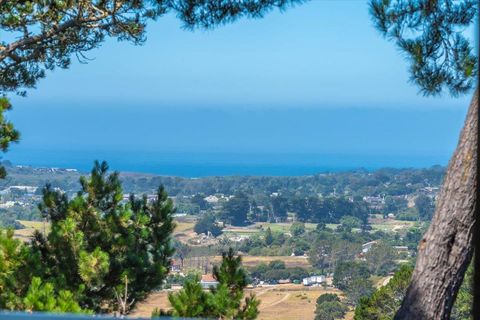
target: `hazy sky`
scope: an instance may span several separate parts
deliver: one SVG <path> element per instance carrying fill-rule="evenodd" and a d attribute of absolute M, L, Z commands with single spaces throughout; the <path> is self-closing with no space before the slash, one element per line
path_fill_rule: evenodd
<path fill-rule="evenodd" d="M 10 115 L 23 134 L 21 144 L 14 147 L 7 158 L 15 159 L 15 152 L 22 154 L 31 149 L 91 150 L 95 149 L 177 151 L 257 151 L 331 153 L 339 152 L 389 154 L 436 154 L 448 157 L 456 143 L 469 98 L 424 98 L 408 80 L 407 65 L 393 44 L 383 39 L 373 27 L 368 12 L 367 1 L 313 1 L 281 13 L 275 11 L 258 20 L 245 20 L 210 31 L 184 31 L 175 17 L 167 16 L 149 25 L 147 42 L 144 46 L 136 47 L 126 42 L 108 41 L 99 49 L 86 54 L 93 59 L 88 65 L 76 63 L 68 70 L 56 70 L 40 82 L 37 89 L 28 91 L 28 98 L 14 97 L 14 110 Z"/>

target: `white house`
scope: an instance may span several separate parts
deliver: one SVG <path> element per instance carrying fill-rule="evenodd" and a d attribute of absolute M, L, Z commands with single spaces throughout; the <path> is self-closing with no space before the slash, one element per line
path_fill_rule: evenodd
<path fill-rule="evenodd" d="M 315 275 L 303 279 L 303 281 L 302 281 L 304 286 L 311 286 L 311 285 L 324 283 L 326 281 L 324 275 Z"/>

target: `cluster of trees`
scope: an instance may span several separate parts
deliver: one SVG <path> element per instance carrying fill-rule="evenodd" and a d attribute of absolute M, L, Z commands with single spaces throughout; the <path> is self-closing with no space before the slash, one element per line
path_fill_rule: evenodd
<path fill-rule="evenodd" d="M 23 244 L 13 238 L 13 231 L 0 231 L 0 309 L 41 311 L 96 312 L 109 312 L 116 311 L 125 315 L 136 302 L 142 300 L 148 292 L 161 285 L 167 274 L 173 249 L 170 244 L 170 239 L 174 226 L 172 215 L 174 211 L 173 204 L 162 186 L 157 190 L 156 199 L 151 202 L 147 201 L 147 197 L 137 198 L 132 195 L 128 201 L 123 201 L 123 195 L 118 173 L 108 174 L 108 164 L 96 162 L 89 178 L 82 177 L 80 181 L 82 188 L 74 198 L 70 199 L 64 194 L 46 185 L 43 191 L 43 200 L 39 206 L 40 210 L 50 223 L 50 229 L 47 234 L 36 232 L 30 244 Z"/>
<path fill-rule="evenodd" d="M 222 262 L 220 266 L 215 266 L 213 270 L 213 276 L 218 282 L 218 286 L 210 289 L 210 291 L 204 291 L 199 283 L 198 278 L 194 280 L 189 280 L 184 283 L 184 288 L 177 293 L 173 293 L 169 294 L 168 298 L 173 309 L 171 313 L 160 311 L 155 311 L 153 315 L 170 314 L 177 317 L 190 317 L 228 319 L 254 319 L 259 315 L 258 307 L 260 302 L 252 293 L 249 297 L 245 297 L 244 290 L 247 285 L 247 275 L 245 271 L 242 267 L 240 256 L 235 256 L 231 248 L 228 252 L 222 254 Z"/>
<path fill-rule="evenodd" d="M 356 307 L 354 319 L 357 320 L 369 320 L 392 319 L 399 307 L 409 285 L 413 268 L 411 265 L 402 265 L 400 269 L 395 274 L 386 285 L 381 287 L 370 296 L 362 297 Z"/>
<path fill-rule="evenodd" d="M 363 224 L 367 224 L 370 211 L 363 200 L 351 201 L 344 197 L 328 197 L 322 198 L 317 196 L 305 197 L 299 197 L 295 196 L 289 197 L 283 195 L 271 196 L 266 206 L 258 206 L 255 200 L 251 201 L 245 193 L 242 192 L 237 194 L 224 203 L 221 211 L 218 216 L 219 219 L 227 223 L 240 226 L 255 222 L 281 222 L 286 220 L 289 212 L 294 213 L 297 220 L 302 222 L 325 223 L 339 223 L 341 218 L 346 215 L 355 217 L 361 220 Z"/>
<path fill-rule="evenodd" d="M 374 291 L 372 281 L 370 280 L 371 272 L 365 263 L 351 260 L 351 261 L 340 262 L 335 268 L 333 280 L 333 285 L 341 290 L 345 292 L 348 302 L 354 305 L 358 302 L 361 297 L 368 296 Z"/>
<path fill-rule="evenodd" d="M 177 196 L 176 205 L 179 211 L 194 214 L 200 214 L 206 211 L 215 211 L 215 208 L 204 199 L 206 195 L 221 193 L 228 195 L 236 195 L 238 202 L 231 205 L 225 204 L 224 213 L 220 213 L 228 220 L 238 224 L 243 224 L 254 221 L 284 221 L 288 212 L 297 213 L 299 220 L 312 222 L 325 221 L 334 222 L 344 213 L 361 218 L 364 214 L 366 204 L 361 201 L 362 196 L 385 194 L 385 207 L 382 212 L 398 214 L 407 220 L 427 220 L 431 215 L 431 208 L 424 211 L 420 209 L 410 213 L 407 209 L 406 200 L 399 197 L 392 196 L 383 188 L 391 188 L 392 184 L 405 185 L 408 190 L 397 190 L 399 194 L 414 194 L 427 185 L 438 186 L 444 169 L 440 167 L 434 167 L 430 169 L 393 169 L 379 170 L 372 173 L 364 171 L 322 174 L 311 177 L 208 177 L 196 179 L 188 179 L 176 177 L 161 177 L 131 173 L 119 175 L 125 193 L 155 193 L 157 185 L 165 185 L 171 195 Z M 52 171 L 25 167 L 16 167 L 7 162 L 2 162 L 10 175 L 4 180 L 0 180 L 0 189 L 12 185 L 29 185 L 43 187 L 46 183 L 63 190 L 72 196 L 80 186 L 78 182 L 79 173 L 68 171 Z M 9 221 L 4 221 L 3 225 L 13 225 L 13 220 L 25 217 L 40 220 L 42 215 L 36 210 L 29 209 L 28 211 L 16 212 Z M 328 196 L 335 191 L 340 195 L 346 193 L 355 200 L 352 204 L 344 198 Z M 240 212 L 234 212 L 246 204 L 245 197 L 249 201 L 248 209 Z M 316 196 L 313 194 L 324 194 L 324 200 Z M 277 192 L 279 196 L 271 196 L 272 192 Z"/>
<path fill-rule="evenodd" d="M 286 268 L 284 261 L 278 260 L 273 260 L 267 264 L 261 263 L 256 266 L 249 269 L 248 270 L 253 281 L 265 281 L 269 283 L 276 283 L 280 280 L 290 279 L 292 281 L 300 281 L 304 278 L 309 276 L 309 271 L 303 268 L 299 267 Z"/>
<path fill-rule="evenodd" d="M 341 301 L 337 294 L 330 294 L 326 293 L 328 294 L 323 294 L 318 297 L 316 301 L 315 320 L 332 320 L 343 319 L 348 309 Z"/>
<path fill-rule="evenodd" d="M 355 217 L 366 223 L 368 216 L 370 212 L 365 202 L 360 199 L 356 199 L 356 201 L 351 201 L 344 197 L 328 197 L 324 198 L 312 197 L 302 198 L 296 197 L 290 200 L 290 211 L 295 212 L 296 216 L 299 221 L 319 223 L 317 222 L 330 223 L 338 223 L 342 217 L 347 215 Z"/>
<path fill-rule="evenodd" d="M 262 197 L 268 197 L 273 193 L 278 193 L 283 195 L 294 194 L 305 197 L 315 194 L 329 195 L 335 192 L 339 194 L 348 194 L 352 196 L 374 196 L 382 194 L 393 196 L 408 194 L 414 194 L 424 187 L 440 185 L 445 173 L 445 167 L 439 166 L 434 166 L 430 168 L 418 169 L 381 169 L 373 171 L 363 170 L 356 170 L 345 172 L 322 173 L 311 176 L 288 177 L 250 176 L 203 177 L 196 179 L 191 179 L 176 177 L 134 175 L 130 174 L 121 178 L 127 192 L 146 192 L 153 191 L 157 185 L 162 184 L 168 189 L 171 195 L 191 195 L 202 194 L 209 195 L 218 194 L 233 195 L 240 191 L 245 193 L 249 196 L 257 195 L 256 201 L 262 205 Z"/>
<path fill-rule="evenodd" d="M 210 213 L 206 213 L 198 219 L 194 226 L 194 231 L 198 234 L 202 234 L 202 233 L 207 235 L 210 234 L 215 237 L 219 236 L 223 233 L 222 229 L 223 229 L 216 220 L 215 216 L 214 215 Z"/>
<path fill-rule="evenodd" d="M 405 295 L 411 280 L 413 270 L 413 266 L 409 264 L 403 264 L 389 281 L 387 284 L 379 288 L 369 296 L 362 297 L 356 306 L 354 320 L 382 320 L 384 319 L 393 320 L 396 313 L 400 307 Z M 467 272 L 454 304 L 450 318 L 453 320 L 468 320 L 472 319 L 473 287 L 473 266 L 471 265 Z"/>

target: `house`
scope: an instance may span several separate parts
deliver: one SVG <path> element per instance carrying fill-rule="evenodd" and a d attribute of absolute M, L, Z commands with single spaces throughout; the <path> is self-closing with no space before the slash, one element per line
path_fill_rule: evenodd
<path fill-rule="evenodd" d="M 210 274 L 204 274 L 206 275 L 202 275 L 200 283 L 203 289 L 206 289 L 215 288 L 218 286 L 219 282 Z"/>
<path fill-rule="evenodd" d="M 204 198 L 204 199 L 207 203 L 211 204 L 215 204 L 219 202 L 220 198 L 214 195 L 210 195 Z"/>
<path fill-rule="evenodd" d="M 363 199 L 369 206 L 370 208 L 375 209 L 381 209 L 384 204 L 385 204 L 385 200 L 384 197 L 374 196 L 364 196 Z"/>
<path fill-rule="evenodd" d="M 170 272 L 181 272 L 182 268 L 181 260 L 173 259 L 171 264 L 170 267 Z"/>
<path fill-rule="evenodd" d="M 32 194 L 36 192 L 38 188 L 38 187 L 33 186 L 19 185 L 14 185 L 16 186 L 11 186 L 6 189 L 10 191 L 10 192 L 15 191 L 23 192 Z"/>
<path fill-rule="evenodd" d="M 302 282 L 304 286 L 310 286 L 312 285 L 324 283 L 326 280 L 324 275 L 315 275 L 305 278 L 304 278 Z"/>

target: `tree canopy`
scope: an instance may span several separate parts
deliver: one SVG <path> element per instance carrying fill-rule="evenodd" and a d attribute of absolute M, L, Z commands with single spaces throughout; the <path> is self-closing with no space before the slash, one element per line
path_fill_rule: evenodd
<path fill-rule="evenodd" d="M 376 27 L 385 37 L 395 42 L 397 46 L 406 56 L 410 64 L 410 78 L 420 89 L 424 95 L 436 95 L 447 89 L 454 96 L 469 92 L 475 84 L 475 80 L 477 73 L 477 60 L 472 45 L 465 35 L 465 31 L 474 21 L 477 11 L 478 1 L 472 0 L 455 1 L 451 0 L 434 1 L 426 0 L 395 0 L 391 1 L 377 0 L 371 0 L 370 9 Z"/>

